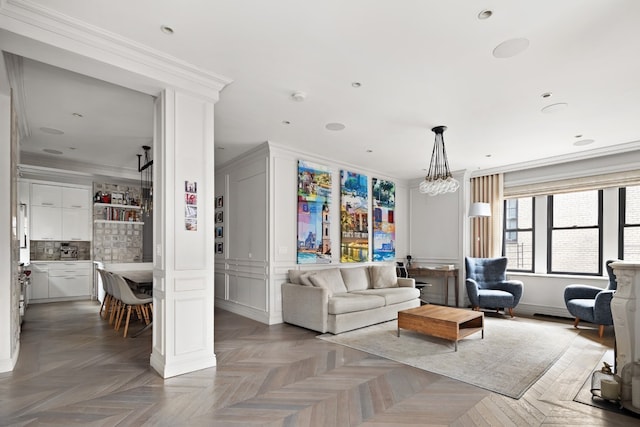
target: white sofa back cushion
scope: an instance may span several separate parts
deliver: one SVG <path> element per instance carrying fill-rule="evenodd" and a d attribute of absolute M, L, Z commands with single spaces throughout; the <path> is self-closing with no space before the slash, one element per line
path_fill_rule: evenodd
<path fill-rule="evenodd" d="M 372 288 L 376 289 L 395 287 L 398 287 L 396 270 L 394 265 L 390 264 L 391 265 L 374 265 L 370 266 Z"/>
<path fill-rule="evenodd" d="M 292 269 L 288 271 L 289 277 L 289 282 L 295 284 L 307 286 L 313 286 L 309 278 L 314 272 L 307 271 L 301 270 L 296 270 Z"/>
<path fill-rule="evenodd" d="M 342 278 L 339 267 L 327 269 L 319 270 L 310 276 L 309 279 L 314 286 L 325 288 L 332 294 L 347 292 L 347 289 Z"/>
<path fill-rule="evenodd" d="M 340 269 L 341 274 L 346 287 L 349 292 L 361 290 L 365 290 L 371 288 L 370 283 L 368 267 L 364 266 L 349 268 L 351 267 L 344 267 Z"/>

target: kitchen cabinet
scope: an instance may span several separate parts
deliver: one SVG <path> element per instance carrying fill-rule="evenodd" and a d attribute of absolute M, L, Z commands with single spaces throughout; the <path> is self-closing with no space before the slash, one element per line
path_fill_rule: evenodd
<path fill-rule="evenodd" d="M 30 240 L 62 240 L 62 208 L 36 205 L 31 206 L 31 229 Z"/>
<path fill-rule="evenodd" d="M 28 288 L 28 293 L 30 291 L 29 300 L 49 299 L 48 280 L 48 264 L 44 263 L 32 263 L 29 267 L 31 271 L 30 280 L 30 285 Z"/>
<path fill-rule="evenodd" d="M 89 207 L 89 197 L 90 193 L 88 188 L 59 186 L 46 184 L 31 183 L 31 216 L 30 220 L 31 228 L 30 240 L 84 241 L 91 241 L 91 215 Z"/>
<path fill-rule="evenodd" d="M 79 209 L 89 209 L 89 190 L 84 188 L 80 188 L 62 187 L 62 208 Z"/>
<path fill-rule="evenodd" d="M 88 209 L 70 209 L 64 208 L 61 210 L 62 216 L 62 240 L 67 241 L 87 241 L 91 240 L 91 234 L 89 213 Z"/>
<path fill-rule="evenodd" d="M 54 185 L 31 183 L 31 206 L 61 207 L 62 203 L 62 187 Z"/>
<path fill-rule="evenodd" d="M 91 296 L 92 282 L 92 267 L 91 263 L 85 262 L 51 262 L 47 263 L 33 263 L 30 265 L 32 273 L 31 286 L 31 298 L 35 303 L 40 302 L 47 302 L 54 300 L 75 299 L 84 297 L 87 298 Z"/>

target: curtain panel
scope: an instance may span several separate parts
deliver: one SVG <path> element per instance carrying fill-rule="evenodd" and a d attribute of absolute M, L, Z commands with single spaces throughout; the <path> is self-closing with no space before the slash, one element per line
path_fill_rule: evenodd
<path fill-rule="evenodd" d="M 471 178 L 471 202 L 482 202 L 489 203 L 491 207 L 491 217 L 478 217 L 472 218 L 471 231 L 471 256 L 483 258 L 496 257 L 502 255 L 502 219 L 503 183 L 503 174 L 496 174 L 486 176 Z"/>

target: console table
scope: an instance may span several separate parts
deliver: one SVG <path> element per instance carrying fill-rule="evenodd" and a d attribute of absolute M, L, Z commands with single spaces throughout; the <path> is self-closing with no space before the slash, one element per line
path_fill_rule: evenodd
<path fill-rule="evenodd" d="M 412 278 L 441 278 L 445 287 L 445 305 L 449 306 L 448 301 L 449 278 L 454 278 L 455 307 L 459 307 L 459 269 L 451 269 L 432 267 L 408 267 L 407 272 L 408 276 Z"/>

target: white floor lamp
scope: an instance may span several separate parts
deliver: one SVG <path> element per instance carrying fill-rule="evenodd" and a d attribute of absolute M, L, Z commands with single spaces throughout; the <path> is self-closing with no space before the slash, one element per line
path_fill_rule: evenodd
<path fill-rule="evenodd" d="M 483 202 L 475 202 L 471 204 L 469 211 L 469 218 L 482 218 L 491 217 L 491 207 L 489 203 Z M 474 244 L 473 249 L 472 256 L 479 257 L 485 257 L 484 251 L 482 250 L 481 243 L 481 225 L 479 221 L 475 221 L 473 228 L 473 235 L 475 238 L 473 244 Z"/>

